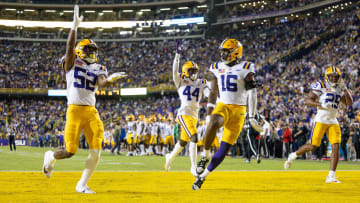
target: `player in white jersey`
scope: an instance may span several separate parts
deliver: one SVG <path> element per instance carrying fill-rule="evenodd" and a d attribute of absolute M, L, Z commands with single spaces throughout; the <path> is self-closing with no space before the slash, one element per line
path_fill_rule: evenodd
<path fill-rule="evenodd" d="M 200 151 L 202 151 L 203 146 L 204 144 L 203 140 L 205 135 L 206 126 L 204 121 L 200 121 L 198 128 L 198 141 L 197 145 L 198 145 Z"/>
<path fill-rule="evenodd" d="M 166 154 L 163 154 L 164 142 L 167 134 L 166 127 L 166 119 L 163 115 L 162 117 L 161 115 L 159 125 L 159 129 L 160 133 L 158 137 L 158 151 L 159 155 L 163 156 L 164 155 Z"/>
<path fill-rule="evenodd" d="M 253 63 L 245 61 L 239 61 L 242 55 L 242 45 L 237 39 L 225 39 L 220 46 L 221 62 L 216 62 L 211 65 L 210 70 L 212 74 L 212 79 L 209 97 L 209 102 L 207 106 L 207 128 L 205 133 L 204 154 L 197 166 L 196 171 L 199 175 L 192 187 L 195 191 L 200 189 L 205 179 L 223 160 L 227 152 L 237 139 L 243 126 L 246 110 L 246 105 L 249 104 L 250 123 L 260 130 L 262 129 L 255 119 L 256 108 L 257 104 L 256 100 L 257 98 L 256 88 L 258 85 L 255 79 L 255 67 Z M 208 167 L 205 169 L 207 163 L 209 162 L 211 145 L 216 135 L 217 130 L 224 125 L 224 129 L 219 150 L 214 154 Z M 218 95 L 219 97 L 217 102 Z"/>
<path fill-rule="evenodd" d="M 160 130 L 159 123 L 156 119 L 156 116 L 154 115 L 152 116 L 151 117 L 152 124 L 151 127 L 151 131 L 150 148 L 150 154 L 154 154 L 152 153 L 158 154 L 157 142 L 159 134 L 160 134 Z"/>
<path fill-rule="evenodd" d="M 135 136 L 136 126 L 135 117 L 132 113 L 126 120 L 127 120 L 127 135 L 126 140 L 128 145 L 127 146 L 128 149 L 127 156 L 133 156 L 134 154 L 135 145 L 134 147 L 135 141 Z"/>
<path fill-rule="evenodd" d="M 175 58 L 173 64 L 173 79 L 176 87 L 178 91 L 179 97 L 181 101 L 181 106 L 177 114 L 176 121 L 180 124 L 181 128 L 181 133 L 179 142 L 175 145 L 174 149 L 171 153 L 166 155 L 165 170 L 169 170 L 172 162 L 179 152 L 180 153 L 185 146 L 190 140 L 189 150 L 189 154 L 191 162 L 191 168 L 190 170 L 193 175 L 196 175 L 197 140 L 198 141 L 197 123 L 199 108 L 199 104 L 203 94 L 203 91 L 206 86 L 206 79 L 198 79 L 198 75 L 199 69 L 198 65 L 192 61 L 188 61 L 183 64 L 182 69 L 182 74 L 179 73 L 180 54 L 181 50 L 179 42 L 177 42 L 176 53 Z"/>
<path fill-rule="evenodd" d="M 50 151 L 46 152 L 44 158 L 43 172 L 47 178 L 51 176 L 56 159 L 63 159 L 72 157 L 77 151 L 79 141 L 79 137 L 82 129 L 84 133 L 90 148 L 89 153 L 82 176 L 76 187 L 76 192 L 85 193 L 95 193 L 86 186 L 99 161 L 104 130 L 103 124 L 95 107 L 95 92 L 99 86 L 106 86 L 112 83 L 116 80 L 126 76 L 124 73 L 115 73 L 107 78 L 107 71 L 105 67 L 97 63 L 98 59 L 98 47 L 94 41 L 87 39 L 81 40 L 75 48 L 77 29 L 82 19 L 79 15 L 79 7 L 75 4 L 73 25 L 70 31 L 66 46 L 66 55 L 61 59 L 62 67 L 66 73 L 67 87 L 67 93 L 68 107 L 66 116 L 65 137 L 65 148 L 60 148 L 54 152 Z"/>
<path fill-rule="evenodd" d="M 142 156 L 145 155 L 144 139 L 145 133 L 145 116 L 140 114 L 137 123 L 136 133 L 135 140 L 136 148 L 141 152 L 138 154 Z"/>
<path fill-rule="evenodd" d="M 339 146 L 341 142 L 341 132 L 339 124 L 337 120 L 337 115 L 340 102 L 347 106 L 352 105 L 353 101 L 351 94 L 347 88 L 341 76 L 340 70 L 334 66 L 330 66 L 325 73 L 325 81 L 319 81 L 311 85 L 312 90 L 306 101 L 306 105 L 313 107 L 317 107 L 317 113 L 314 119 L 315 123 L 311 135 L 310 144 L 306 144 L 301 147 L 297 151 L 290 154 L 287 161 L 285 162 L 284 167 L 286 170 L 290 168 L 291 163 L 295 160 L 297 156 L 301 155 L 309 151 L 312 151 L 319 147 L 321 143 L 322 137 L 326 134 L 331 145 L 332 149 L 329 174 L 326 179 L 325 183 L 341 183 L 335 177 L 335 172 L 339 158 Z"/>

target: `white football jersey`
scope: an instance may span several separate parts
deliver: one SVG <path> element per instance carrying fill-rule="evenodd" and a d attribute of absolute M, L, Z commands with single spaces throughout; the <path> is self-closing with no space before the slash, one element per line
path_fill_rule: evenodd
<path fill-rule="evenodd" d="M 160 122 L 159 125 L 160 131 L 160 135 L 162 138 L 166 138 L 167 134 L 166 136 L 166 123 L 164 122 Z"/>
<path fill-rule="evenodd" d="M 182 77 L 177 92 L 178 90 L 179 97 L 181 101 L 181 106 L 177 114 L 180 115 L 187 115 L 192 116 L 197 119 L 198 117 L 199 107 L 200 109 L 199 104 L 203 94 L 204 89 L 206 86 L 206 80 L 204 79 L 198 79 L 194 81 L 190 79 Z"/>
<path fill-rule="evenodd" d="M 94 63 L 88 65 L 85 61 L 81 60 L 78 56 L 76 56 L 73 67 L 66 73 L 67 89 L 67 96 L 68 104 L 79 105 L 85 105 L 94 106 L 96 101 L 95 97 L 95 93 L 98 88 L 97 83 L 97 77 L 100 75 L 105 75 L 107 78 L 107 69 L 102 65 Z"/>
<path fill-rule="evenodd" d="M 143 135 L 144 134 L 145 126 L 145 122 L 143 121 L 139 121 L 137 124 L 136 135 Z"/>
<path fill-rule="evenodd" d="M 319 122 L 325 124 L 339 124 L 337 118 L 338 109 L 340 102 L 341 98 L 344 94 L 341 88 L 332 88 L 330 84 L 326 82 L 320 81 L 317 82 L 311 85 L 311 88 L 315 94 L 319 96 L 319 102 L 323 104 L 323 102 L 332 104 L 332 109 L 323 109 L 319 108 L 317 109 L 317 113 L 314 119 L 315 122 Z"/>
<path fill-rule="evenodd" d="M 154 122 L 153 124 L 152 122 L 151 131 L 151 135 L 158 135 L 159 129 L 159 122 Z"/>
<path fill-rule="evenodd" d="M 127 133 L 134 133 L 135 129 L 136 123 L 135 121 L 128 121 L 127 129 Z"/>
<path fill-rule="evenodd" d="M 249 73 L 255 73 L 255 67 L 253 63 L 244 61 L 239 64 L 237 64 L 231 67 L 226 65 L 224 62 L 215 62 L 210 66 L 210 70 L 214 75 L 217 79 L 219 93 L 219 97 L 217 102 L 222 102 L 225 104 L 247 105 L 248 92 L 245 88 L 245 80 L 244 80 Z"/>

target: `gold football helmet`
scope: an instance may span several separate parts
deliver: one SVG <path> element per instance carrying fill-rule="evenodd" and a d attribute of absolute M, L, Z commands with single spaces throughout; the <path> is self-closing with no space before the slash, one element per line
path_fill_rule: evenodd
<path fill-rule="evenodd" d="M 145 117 L 144 115 L 139 115 L 139 120 L 142 121 L 146 118 Z"/>
<path fill-rule="evenodd" d="M 199 68 L 197 64 L 195 62 L 191 61 L 188 61 L 184 63 L 182 67 L 182 73 L 181 77 L 186 77 L 191 79 L 192 80 L 196 80 L 198 77 Z"/>
<path fill-rule="evenodd" d="M 227 64 L 242 57 L 243 46 L 242 45 L 238 40 L 234 39 L 225 39 L 221 44 L 219 48 L 220 49 L 221 59 L 221 60 Z"/>
<path fill-rule="evenodd" d="M 324 76 L 325 81 L 330 83 L 331 86 L 334 86 L 338 84 L 340 80 L 341 75 L 341 71 L 339 70 L 340 69 L 334 66 L 331 66 L 327 68 Z"/>
<path fill-rule="evenodd" d="M 130 121 L 134 121 L 135 120 L 135 116 L 132 114 L 128 116 L 127 120 Z"/>
<path fill-rule="evenodd" d="M 83 60 L 90 64 L 95 63 L 98 61 L 98 47 L 94 41 L 90 39 L 84 39 L 77 43 L 75 50 L 76 51 L 76 55 L 80 57 Z"/>
<path fill-rule="evenodd" d="M 164 122 L 166 121 L 166 118 L 163 116 L 161 116 L 161 121 Z"/>
<path fill-rule="evenodd" d="M 152 122 L 156 122 L 156 120 L 157 120 L 155 115 L 152 115 L 150 118 L 150 119 Z"/>

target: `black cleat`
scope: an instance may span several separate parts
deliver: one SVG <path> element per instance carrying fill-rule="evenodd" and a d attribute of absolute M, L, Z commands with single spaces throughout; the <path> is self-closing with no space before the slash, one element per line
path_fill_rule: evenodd
<path fill-rule="evenodd" d="M 209 161 L 210 160 L 206 157 L 202 157 L 200 161 L 197 163 L 196 172 L 198 175 L 202 174 L 204 171 L 206 166 Z"/>
<path fill-rule="evenodd" d="M 261 160 L 259 155 L 257 155 L 257 163 L 260 164 Z"/>
<path fill-rule="evenodd" d="M 205 178 L 200 178 L 202 177 L 198 176 L 195 182 L 192 186 L 192 189 L 195 190 L 200 190 L 202 185 L 205 180 Z"/>

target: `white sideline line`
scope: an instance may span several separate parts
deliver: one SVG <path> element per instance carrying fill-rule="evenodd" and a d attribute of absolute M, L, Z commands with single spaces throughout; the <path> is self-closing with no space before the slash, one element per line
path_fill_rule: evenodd
<path fill-rule="evenodd" d="M 329 170 L 293 170 L 289 171 L 281 170 L 217 170 L 217 172 L 326 172 Z M 151 170 L 147 171 L 135 170 L 123 170 L 125 171 L 120 170 L 116 171 L 112 170 L 97 170 L 94 172 L 138 172 L 136 173 L 143 172 L 167 172 L 163 170 Z M 43 172 L 40 170 L 36 171 L 32 171 L 14 170 L 0 170 L 0 174 L 2 172 L 27 172 L 31 173 L 36 172 Z M 360 172 L 360 170 L 337 170 L 337 171 L 356 172 Z M 174 172 L 190 172 L 187 170 L 173 170 L 168 172 Z M 80 171 L 54 171 L 55 173 L 58 172 L 82 172 L 82 170 L 78 170 Z"/>

